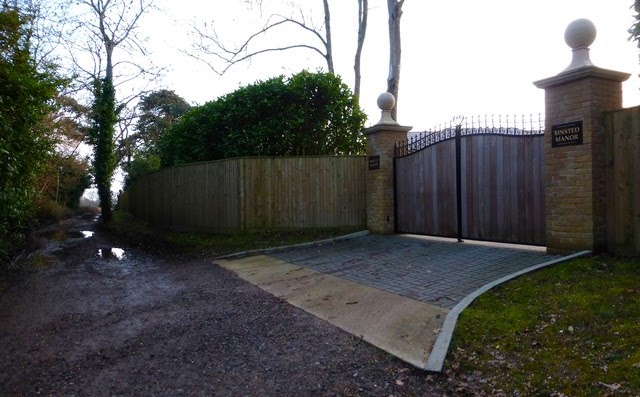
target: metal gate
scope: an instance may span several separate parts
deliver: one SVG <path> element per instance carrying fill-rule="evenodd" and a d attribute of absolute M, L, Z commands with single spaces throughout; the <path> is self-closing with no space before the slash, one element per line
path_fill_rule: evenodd
<path fill-rule="evenodd" d="M 472 125 L 463 127 L 460 120 L 457 126 L 415 135 L 407 141 L 396 144 L 394 160 L 396 232 L 493 241 L 535 245 L 545 245 L 544 182 L 543 178 L 544 154 L 543 146 L 544 132 L 540 119 L 537 129 L 510 127 L 476 127 Z M 535 124 L 529 120 L 529 127 Z"/>

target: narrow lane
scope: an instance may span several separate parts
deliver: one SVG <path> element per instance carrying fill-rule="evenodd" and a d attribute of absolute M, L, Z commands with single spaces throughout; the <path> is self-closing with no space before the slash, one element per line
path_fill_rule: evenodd
<path fill-rule="evenodd" d="M 209 395 L 219 396 L 308 395 L 444 395 L 457 385 L 442 377 L 429 376 L 351 335 L 286 303 L 206 260 L 185 259 L 163 250 L 133 248 L 121 242 L 116 243 L 98 228 L 92 215 L 70 219 L 40 232 L 41 248 L 30 256 L 40 266 L 0 292 L 0 394 L 9 396 L 58 395 L 96 396 L 109 395 Z"/>

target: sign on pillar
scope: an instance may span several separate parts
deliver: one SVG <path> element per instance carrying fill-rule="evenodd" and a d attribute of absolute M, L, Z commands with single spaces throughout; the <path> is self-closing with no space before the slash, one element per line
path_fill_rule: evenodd
<path fill-rule="evenodd" d="M 606 249 L 606 181 L 605 177 L 606 137 L 602 114 L 606 111 L 622 108 L 622 82 L 629 78 L 629 74 L 595 67 L 589 56 L 589 47 L 596 39 L 596 29 L 593 23 L 586 19 L 579 19 L 569 24 L 565 32 L 565 40 L 572 50 L 572 59 L 570 65 L 558 75 L 533 83 L 538 87 L 545 90 L 545 214 L 546 244 L 549 252 L 559 253 L 586 250 L 597 252 Z"/>

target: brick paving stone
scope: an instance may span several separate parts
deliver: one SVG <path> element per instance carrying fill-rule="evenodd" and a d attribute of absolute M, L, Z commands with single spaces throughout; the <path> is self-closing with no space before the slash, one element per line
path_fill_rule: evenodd
<path fill-rule="evenodd" d="M 284 261 L 393 293 L 447 308 L 451 308 L 467 295 L 479 288 L 497 279 L 526 268 L 558 258 L 540 251 L 451 242 L 434 241 L 412 236 L 396 235 L 388 236 L 368 235 L 363 237 L 318 246 L 275 253 L 269 255 Z"/>

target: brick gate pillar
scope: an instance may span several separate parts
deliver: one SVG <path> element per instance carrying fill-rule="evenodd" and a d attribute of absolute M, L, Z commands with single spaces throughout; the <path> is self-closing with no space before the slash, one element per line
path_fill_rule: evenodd
<path fill-rule="evenodd" d="M 605 169 L 605 134 L 603 112 L 622 108 L 622 82 L 629 78 L 629 74 L 595 67 L 589 59 L 589 47 L 595 39 L 596 31 L 592 21 L 580 19 L 570 23 L 565 32 L 565 40 L 573 51 L 573 58 L 569 67 L 557 75 L 534 83 L 537 87 L 545 89 L 545 198 L 546 244 L 549 252 L 564 252 L 580 250 L 601 251 L 606 248 L 606 192 Z"/>
<path fill-rule="evenodd" d="M 384 93 L 379 96 L 377 103 L 382 112 L 382 116 L 379 123 L 363 131 L 366 138 L 366 144 L 368 160 L 368 167 L 366 181 L 366 201 L 367 227 L 371 233 L 380 234 L 390 234 L 395 232 L 394 172 L 393 167 L 394 148 L 395 143 L 407 139 L 407 133 L 412 127 L 401 126 L 391 117 L 390 112 L 395 103 L 395 99 L 391 93 Z"/>

